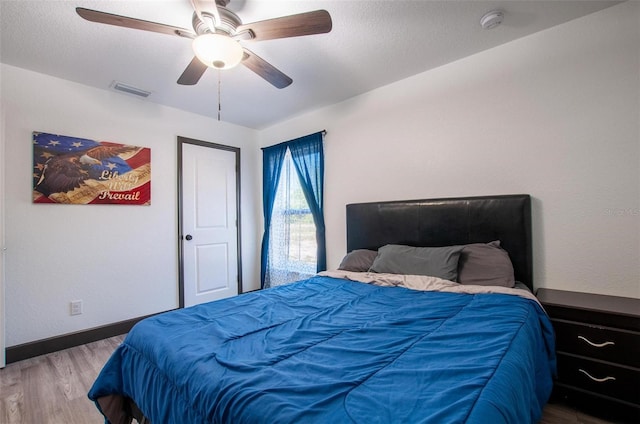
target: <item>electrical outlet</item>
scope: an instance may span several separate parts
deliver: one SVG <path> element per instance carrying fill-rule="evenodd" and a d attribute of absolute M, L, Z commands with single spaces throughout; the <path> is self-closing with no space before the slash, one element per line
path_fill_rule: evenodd
<path fill-rule="evenodd" d="M 71 301 L 70 305 L 71 315 L 79 315 L 83 313 L 82 300 L 77 300 L 75 301 Z"/>

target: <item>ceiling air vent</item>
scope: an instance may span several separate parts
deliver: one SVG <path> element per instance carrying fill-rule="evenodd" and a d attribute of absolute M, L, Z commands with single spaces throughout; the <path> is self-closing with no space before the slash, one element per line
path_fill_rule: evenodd
<path fill-rule="evenodd" d="M 114 81 L 111 85 L 111 89 L 139 97 L 146 98 L 152 93 L 120 82 Z"/>

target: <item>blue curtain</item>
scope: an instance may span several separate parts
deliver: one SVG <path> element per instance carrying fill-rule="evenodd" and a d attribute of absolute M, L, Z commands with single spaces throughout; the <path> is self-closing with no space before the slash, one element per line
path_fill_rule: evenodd
<path fill-rule="evenodd" d="M 263 149 L 263 204 L 264 226 L 264 231 L 261 250 L 261 288 L 264 288 L 268 258 L 269 235 L 271 223 L 271 219 L 275 197 L 284 159 L 288 146 L 285 144 L 280 144 Z"/>
<path fill-rule="evenodd" d="M 287 149 L 291 152 L 292 157 L 301 186 L 313 217 L 316 228 L 317 254 L 317 272 L 326 270 L 326 249 L 325 226 L 323 210 L 324 161 L 323 144 L 323 132 L 319 132 L 263 149 L 263 197 L 264 231 L 261 250 L 261 288 L 265 288 L 265 284 L 269 254 L 269 236 L 274 203 L 283 163 Z"/>
<path fill-rule="evenodd" d="M 289 147 L 292 157 L 300 182 L 303 191 L 313 217 L 316 228 L 316 238 L 318 250 L 317 255 L 317 272 L 326 270 L 326 251 L 325 228 L 323 209 L 324 154 L 323 151 L 323 134 L 321 132 L 300 138 L 289 143 Z"/>

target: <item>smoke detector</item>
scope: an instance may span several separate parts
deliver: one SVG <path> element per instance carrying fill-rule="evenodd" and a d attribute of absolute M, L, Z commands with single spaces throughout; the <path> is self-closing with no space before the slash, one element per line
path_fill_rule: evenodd
<path fill-rule="evenodd" d="M 498 26 L 502 23 L 504 16 L 504 12 L 497 10 L 492 11 L 488 12 L 480 18 L 480 23 L 483 29 L 492 29 Z"/>

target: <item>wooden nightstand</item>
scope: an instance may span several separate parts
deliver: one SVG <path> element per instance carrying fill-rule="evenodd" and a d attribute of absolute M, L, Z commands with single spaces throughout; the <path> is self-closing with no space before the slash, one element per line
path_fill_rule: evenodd
<path fill-rule="evenodd" d="M 612 419 L 640 423 L 640 299 L 600 295 L 540 288 L 537 292 L 537 296 L 550 317 L 556 334 L 556 348 L 558 363 L 558 377 L 554 386 L 554 397 L 564 399 L 578 408 Z"/>

